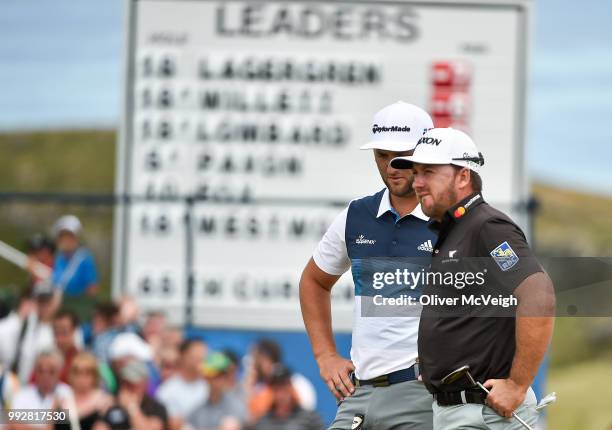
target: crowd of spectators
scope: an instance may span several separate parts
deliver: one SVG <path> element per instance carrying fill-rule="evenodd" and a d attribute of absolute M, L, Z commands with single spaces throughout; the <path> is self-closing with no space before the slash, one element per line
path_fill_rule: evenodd
<path fill-rule="evenodd" d="M 206 334 L 196 338 L 185 338 L 182 328 L 170 326 L 163 312 L 151 312 L 141 316 L 137 302 L 129 297 L 97 302 L 91 319 L 81 322 L 75 313 L 63 307 L 63 298 L 70 296 L 95 296 L 100 290 L 93 256 L 80 244 L 81 224 L 75 216 L 65 216 L 58 221 L 54 230 L 54 241 L 39 235 L 30 239 L 28 253 L 33 265 L 41 263 L 53 270 L 50 279 L 42 279 L 32 270 L 31 283 L 8 314 L 0 319 L 0 404 L 3 409 L 68 409 L 70 420 L 60 424 L 3 424 L 8 429 L 67 428 L 85 430 L 128 429 L 141 430 L 322 430 L 323 424 L 315 411 L 316 397 L 312 384 L 304 377 L 291 371 L 284 363 L 280 346 L 271 339 L 259 339 L 242 358 L 230 349 L 211 351 L 205 340 Z"/>

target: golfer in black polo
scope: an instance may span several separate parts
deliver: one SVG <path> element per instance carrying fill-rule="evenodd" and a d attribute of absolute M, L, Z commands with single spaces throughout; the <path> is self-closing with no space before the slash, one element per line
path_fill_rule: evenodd
<path fill-rule="evenodd" d="M 536 400 L 531 385 L 550 342 L 553 329 L 554 293 L 551 281 L 534 257 L 520 228 L 509 217 L 485 203 L 481 193 L 482 181 L 478 173 L 485 161 L 471 138 L 461 131 L 449 128 L 431 129 L 419 141 L 412 156 L 396 158 L 390 163 L 393 168 L 412 168 L 414 175 L 414 188 L 424 213 L 432 219 L 430 226 L 440 234 L 434 249 L 429 278 L 422 296 L 431 300 L 424 303 L 418 335 L 418 347 L 422 377 L 428 389 L 434 396 L 434 430 L 467 429 L 518 429 L 523 427 L 512 415 L 513 411 L 532 426 L 537 421 Z M 473 378 L 491 391 L 487 394 L 466 377 L 449 382 L 445 376 L 464 365 L 469 365 Z M 436 273 L 452 275 L 450 285 L 435 277 Z M 485 305 L 482 300 L 488 297 L 490 301 Z"/>

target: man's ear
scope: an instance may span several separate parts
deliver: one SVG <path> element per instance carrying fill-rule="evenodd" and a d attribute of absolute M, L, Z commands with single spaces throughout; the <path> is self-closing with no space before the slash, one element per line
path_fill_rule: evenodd
<path fill-rule="evenodd" d="M 463 189 L 469 186 L 470 186 L 471 180 L 471 176 L 470 169 L 466 168 L 462 168 L 459 172 L 456 178 L 458 188 Z"/>

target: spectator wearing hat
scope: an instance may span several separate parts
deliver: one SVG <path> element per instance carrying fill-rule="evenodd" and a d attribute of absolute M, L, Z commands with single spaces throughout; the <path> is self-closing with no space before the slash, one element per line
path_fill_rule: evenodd
<path fill-rule="evenodd" d="M 271 390 L 273 399 L 272 406 L 268 414 L 263 417 L 253 426 L 252 430 L 284 430 L 288 429 L 297 430 L 322 430 L 324 425 L 317 413 L 313 411 L 304 410 L 300 405 L 298 396 L 292 382 L 291 372 L 284 365 L 276 365 L 271 374 L 268 382 Z"/>
<path fill-rule="evenodd" d="M 199 406 L 207 400 L 209 392 L 209 387 L 202 377 L 201 370 L 202 363 L 205 359 L 207 351 L 206 345 L 201 340 L 191 339 L 183 342 L 180 347 L 177 374 L 164 382 L 157 391 L 156 398 L 166 406 L 170 419 L 171 429 L 180 429 L 185 419 Z"/>
<path fill-rule="evenodd" d="M 187 417 L 187 422 L 192 429 L 197 430 L 240 430 L 246 420 L 247 414 L 245 404 L 230 393 L 229 386 L 229 372 L 232 364 L 229 358 L 222 353 L 215 352 L 208 355 L 201 368 L 202 373 L 208 383 L 210 389 L 208 399 Z"/>
<path fill-rule="evenodd" d="M 148 376 L 147 394 L 152 396 L 159 383 L 159 374 L 153 362 L 153 352 L 150 346 L 141 337 L 134 333 L 129 332 L 125 332 L 117 335 L 110 345 L 108 353 L 110 367 L 112 371 L 112 375 L 106 375 L 112 377 L 114 374 L 116 381 L 123 367 L 132 360 L 136 360 L 145 364 Z M 110 380 L 110 391 L 115 392 L 112 388 L 115 384 Z M 104 381 L 108 384 L 109 381 Z"/>
<path fill-rule="evenodd" d="M 145 363 L 136 359 L 132 359 L 119 369 L 119 388 L 115 405 L 110 408 L 102 420 L 98 421 L 94 427 L 95 430 L 118 429 L 147 430 L 169 430 L 167 413 L 165 407 L 147 394 L 148 376 L 148 369 Z"/>
<path fill-rule="evenodd" d="M 82 228 L 80 221 L 75 215 L 64 215 L 55 223 L 54 231 L 58 253 L 57 253 L 53 269 L 53 284 L 67 296 L 79 296 L 84 294 L 95 295 L 98 290 L 98 278 L 96 266 L 93 258 L 90 252 L 80 244 L 80 236 Z"/>

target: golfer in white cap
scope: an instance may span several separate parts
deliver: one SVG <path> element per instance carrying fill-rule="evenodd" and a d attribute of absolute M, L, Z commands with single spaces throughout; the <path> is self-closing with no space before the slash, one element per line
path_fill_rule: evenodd
<path fill-rule="evenodd" d="M 436 237 L 427 227 L 428 218 L 422 212 L 412 187 L 413 176 L 411 171 L 393 168 L 388 164 L 392 158 L 411 154 L 425 131 L 433 127 L 432 121 L 428 114 L 419 107 L 403 102 L 398 102 L 384 108 L 375 115 L 371 128 L 371 140 L 360 149 L 373 149 L 374 159 L 385 187 L 376 194 L 352 201 L 336 218 L 318 245 L 303 272 L 300 284 L 300 299 L 303 316 L 321 376 L 340 403 L 336 417 L 329 429 L 424 430 L 432 428 L 431 397 L 418 379 L 417 348 L 418 315 L 406 317 L 393 315 L 388 309 L 376 306 L 376 300 L 411 293 L 410 288 L 380 287 L 373 282 L 372 263 L 381 270 L 393 272 L 399 260 L 392 257 L 416 257 L 428 263 Z M 334 341 L 331 322 L 330 291 L 338 279 L 351 267 L 355 286 L 355 306 L 350 360 L 338 355 Z"/>
<path fill-rule="evenodd" d="M 414 188 L 425 214 L 431 217 L 430 227 L 439 234 L 434 246 L 430 271 L 444 276 L 453 273 L 483 277 L 483 282 L 469 286 L 465 284 L 439 285 L 432 281 L 425 286 L 423 296 L 443 298 L 440 305 L 423 307 L 418 335 L 418 348 L 423 381 L 434 398 L 434 430 L 470 429 L 505 430 L 531 429 L 537 420 L 536 401 L 531 385 L 551 339 L 555 304 L 552 282 L 534 256 L 522 231 L 508 216 L 488 205 L 481 194 L 482 182 L 479 172 L 484 163 L 484 158 L 468 135 L 451 127 L 429 130 L 419 141 L 413 154 L 392 160 L 391 167 L 413 170 Z M 509 297 L 511 306 L 496 306 L 494 301 L 487 304 L 485 297 Z M 483 302 L 469 302 L 476 297 L 483 297 Z"/>

